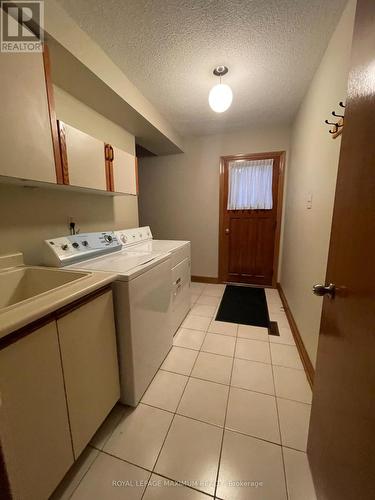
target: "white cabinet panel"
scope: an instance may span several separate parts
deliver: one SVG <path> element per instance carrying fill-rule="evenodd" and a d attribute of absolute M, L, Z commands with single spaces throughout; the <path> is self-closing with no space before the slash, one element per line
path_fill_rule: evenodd
<path fill-rule="evenodd" d="M 57 333 L 56 322 L 52 322 L 0 350 L 0 386 L 1 396 L 0 419 L 0 437 L 8 474 L 14 499 L 31 500 L 48 498 L 73 462 L 73 454 L 68 419 Z"/>
<path fill-rule="evenodd" d="M 134 156 L 115 147 L 113 147 L 114 153 L 113 167 L 114 189 L 115 192 L 136 195 L 137 193 L 136 159 Z"/>
<path fill-rule="evenodd" d="M 72 437 L 75 457 L 77 458 L 119 398 L 119 382 L 118 365 L 112 296 L 113 292 L 109 291 L 64 316 L 57 320 L 60 343 Z"/>
<path fill-rule="evenodd" d="M 39 53 L 8 53 L 0 52 L 0 89 L 1 101 L 0 124 L 0 149 L 1 153 L 0 166 L 0 176 L 5 176 L 52 183 L 56 183 L 56 174 L 46 87 L 43 60 L 43 55 Z"/>
<path fill-rule="evenodd" d="M 97 139 L 69 125 L 64 124 L 65 132 L 66 156 L 69 175 L 69 181 L 70 185 L 100 190 L 107 190 L 105 163 L 104 146 L 104 142 Z"/>

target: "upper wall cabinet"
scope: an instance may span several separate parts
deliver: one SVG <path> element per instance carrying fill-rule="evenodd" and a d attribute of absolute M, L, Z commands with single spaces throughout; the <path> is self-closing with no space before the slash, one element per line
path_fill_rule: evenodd
<path fill-rule="evenodd" d="M 107 190 L 106 169 L 104 142 L 101 141 L 71 126 L 59 121 L 59 126 L 62 161 L 64 173 L 64 182 L 70 185 L 80 187 L 106 191 Z"/>
<path fill-rule="evenodd" d="M 0 124 L 0 148 L 1 152 L 0 167 L 0 176 L 4 176 L 51 183 L 58 183 L 57 172 L 59 165 L 55 163 L 55 152 L 54 147 L 58 147 L 58 141 L 54 145 L 51 123 L 55 119 L 50 114 L 49 101 L 49 95 L 45 77 L 43 53 L 8 53 L 0 52 L 0 89 L 1 101 Z"/>
<path fill-rule="evenodd" d="M 115 192 L 135 195 L 137 194 L 137 161 L 135 157 L 113 146 L 113 189 Z"/>

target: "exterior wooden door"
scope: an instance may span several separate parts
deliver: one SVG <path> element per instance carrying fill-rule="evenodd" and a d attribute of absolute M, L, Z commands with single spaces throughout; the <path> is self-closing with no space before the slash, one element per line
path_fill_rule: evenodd
<path fill-rule="evenodd" d="M 276 286 L 281 216 L 282 204 L 284 152 L 273 152 L 269 153 L 230 156 L 222 157 L 221 162 L 219 254 L 219 276 L 222 281 L 244 283 L 256 285 L 271 286 Z M 247 160 L 268 160 L 273 159 L 272 186 L 272 209 L 227 210 L 229 181 L 229 168 L 232 162 Z"/>
<path fill-rule="evenodd" d="M 323 307 L 308 445 L 308 455 L 319 500 L 354 500 L 375 498 L 375 405 L 374 401 L 375 379 L 375 142 L 373 137 L 375 128 L 375 4 L 373 0 L 358 0 L 354 32 L 351 66 L 345 115 L 345 127 L 343 132 L 326 280 L 326 284 L 333 283 L 336 288 L 334 297 L 325 296 Z"/>

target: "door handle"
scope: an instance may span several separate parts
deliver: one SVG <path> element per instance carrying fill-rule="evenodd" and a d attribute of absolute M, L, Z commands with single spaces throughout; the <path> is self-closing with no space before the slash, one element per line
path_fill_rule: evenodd
<path fill-rule="evenodd" d="M 335 294 L 336 287 L 335 284 L 331 283 L 329 285 L 319 284 L 315 284 L 312 289 L 314 294 L 318 296 L 326 296 L 326 295 L 330 298 L 334 298 Z"/>
<path fill-rule="evenodd" d="M 229 228 L 226 228 L 225 231 L 226 234 L 229 234 L 230 231 Z"/>

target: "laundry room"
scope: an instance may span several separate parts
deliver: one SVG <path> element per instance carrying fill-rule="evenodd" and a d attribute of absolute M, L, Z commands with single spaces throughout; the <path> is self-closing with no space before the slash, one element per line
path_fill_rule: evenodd
<path fill-rule="evenodd" d="M 373 334 L 375 285 L 374 168 L 375 87 L 374 82 L 375 5 L 368 0 L 248 0 L 208 2 L 203 0 L 8 0 L 0 5 L 0 214 L 0 500 L 248 500 L 371 500 L 374 485 L 372 423 L 375 417 L 367 403 L 375 383 Z M 360 262 L 366 262 L 367 272 L 356 272 Z"/>

